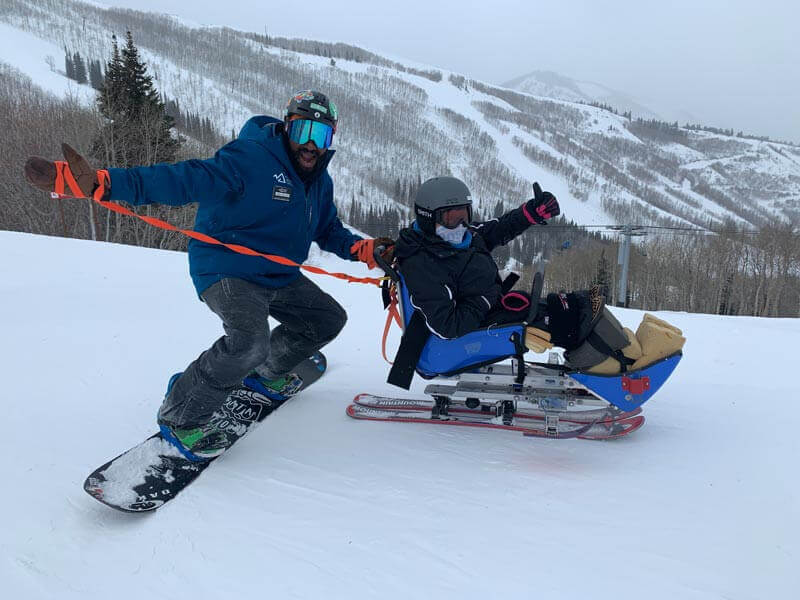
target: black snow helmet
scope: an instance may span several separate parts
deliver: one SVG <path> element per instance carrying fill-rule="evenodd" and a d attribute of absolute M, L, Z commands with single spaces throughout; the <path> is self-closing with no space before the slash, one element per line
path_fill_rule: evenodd
<path fill-rule="evenodd" d="M 289 100 L 286 111 L 285 121 L 294 115 L 307 119 L 320 122 L 331 126 L 335 133 L 338 120 L 338 111 L 335 103 L 324 94 L 320 92 L 311 90 L 306 90 L 295 93 Z"/>
<path fill-rule="evenodd" d="M 417 223 L 422 231 L 431 235 L 435 234 L 436 223 L 441 221 L 438 215 L 444 210 L 460 206 L 466 206 L 468 210 L 468 221 L 472 222 L 472 203 L 470 191 L 464 182 L 454 177 L 445 176 L 431 178 L 424 182 L 416 193 L 414 209 Z"/>

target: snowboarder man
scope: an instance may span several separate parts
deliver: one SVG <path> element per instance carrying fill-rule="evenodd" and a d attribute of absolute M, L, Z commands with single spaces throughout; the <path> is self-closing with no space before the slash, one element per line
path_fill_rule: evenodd
<path fill-rule="evenodd" d="M 95 172 L 86 160 L 65 144 L 64 151 L 68 167 L 85 196 L 91 197 L 101 185 L 104 199 L 120 200 L 134 205 L 157 204 L 182 205 L 197 201 L 198 210 L 194 229 L 226 243 L 242 245 L 262 253 L 280 255 L 300 264 L 307 258 L 311 241 L 345 259 L 359 260 L 374 268 L 373 249 L 376 245 L 391 246 L 392 239 L 362 239 L 343 228 L 333 201 L 333 182 L 326 169 L 335 151 L 330 149 L 339 116 L 336 106 L 325 94 L 308 90 L 291 96 L 283 120 L 265 116 L 251 117 L 236 139 L 219 150 L 212 159 Z M 280 398 L 290 397 L 303 383 L 291 369 L 338 336 L 347 319 L 345 309 L 295 268 L 192 239 L 189 244 L 190 272 L 199 297 L 222 320 L 225 334 L 171 381 L 157 417 L 163 434 L 198 456 L 215 457 L 241 436 L 215 427 L 211 417 L 248 375 Z M 28 181 L 38 188 L 52 193 L 55 187 L 56 163 L 33 156 L 24 167 Z M 270 333 L 268 316 L 281 323 Z"/>

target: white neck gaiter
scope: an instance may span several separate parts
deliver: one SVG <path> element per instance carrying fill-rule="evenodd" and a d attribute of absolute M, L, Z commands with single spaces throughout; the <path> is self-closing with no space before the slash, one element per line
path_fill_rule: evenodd
<path fill-rule="evenodd" d="M 445 241 L 451 244 L 456 245 L 462 242 L 468 228 L 463 224 L 460 224 L 456 227 L 452 229 L 447 228 L 438 224 L 436 226 L 436 234 Z"/>

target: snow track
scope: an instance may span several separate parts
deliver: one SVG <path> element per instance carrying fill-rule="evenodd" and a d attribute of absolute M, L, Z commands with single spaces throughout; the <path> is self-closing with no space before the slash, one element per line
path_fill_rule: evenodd
<path fill-rule="evenodd" d="M 752 599 L 793 597 L 799 584 L 800 484 L 796 476 L 800 420 L 793 380 L 800 320 L 715 317 L 677 313 L 662 315 L 686 331 L 685 357 L 672 378 L 645 409 L 648 424 L 628 438 L 612 442 L 528 439 L 516 433 L 361 422 L 347 418 L 344 409 L 358 391 L 385 392 L 387 370 L 379 351 L 383 315 L 377 290 L 319 277 L 314 279 L 342 302 L 351 317 L 342 335 L 325 349 L 330 365 L 325 379 L 281 408 L 169 505 L 150 516 L 120 514 L 90 499 L 80 487 L 90 469 L 155 431 L 155 415 L 169 375 L 181 369 L 222 332 L 217 319 L 195 298 L 184 254 L 3 232 L 0 238 L 5 273 L 1 281 L 5 417 L 0 465 L 6 481 L 1 499 L 0 575 L 7 598 L 268 598 L 447 598 Z M 326 268 L 366 274 L 360 265 L 317 254 L 315 260 Z M 626 326 L 638 325 L 639 312 L 613 309 Z M 416 382 L 409 395 L 420 395 L 423 385 Z"/>

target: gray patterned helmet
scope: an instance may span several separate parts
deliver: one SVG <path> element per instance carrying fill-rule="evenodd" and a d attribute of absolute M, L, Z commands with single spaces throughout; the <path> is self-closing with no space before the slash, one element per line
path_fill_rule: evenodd
<path fill-rule="evenodd" d="M 444 216 L 452 209 L 464 207 L 467 224 L 472 221 L 472 203 L 470 191 L 466 184 L 457 178 L 448 176 L 430 178 L 422 184 L 415 197 L 414 209 L 417 223 L 422 231 L 431 234 L 435 234 L 436 223 L 443 224 L 448 227 L 453 227 Z"/>

